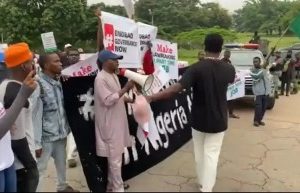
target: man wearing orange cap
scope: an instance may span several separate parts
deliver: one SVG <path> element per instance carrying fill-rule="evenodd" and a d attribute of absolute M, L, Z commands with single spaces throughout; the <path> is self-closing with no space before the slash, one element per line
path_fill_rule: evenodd
<path fill-rule="evenodd" d="M 38 184 L 39 176 L 36 162 L 34 158 L 35 147 L 33 131 L 32 116 L 32 102 L 29 98 L 25 104 L 15 122 L 14 126 L 11 130 L 12 138 L 12 147 L 15 157 L 14 166 L 16 170 L 17 174 L 17 188 L 18 192 L 35 192 Z M 23 82 L 29 73 L 35 70 L 34 69 L 32 52 L 30 51 L 29 46 L 25 43 L 19 43 L 9 46 L 5 51 L 5 64 L 11 75 L 12 79 L 3 81 L 0 86 L 0 100 L 4 105 L 5 109 L 10 108 L 18 93 L 21 87 Z"/>

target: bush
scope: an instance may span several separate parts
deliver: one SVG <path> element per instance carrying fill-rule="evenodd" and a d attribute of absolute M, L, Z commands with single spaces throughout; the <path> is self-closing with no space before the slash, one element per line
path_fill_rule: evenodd
<path fill-rule="evenodd" d="M 176 40 L 179 46 L 179 48 L 190 49 L 201 49 L 205 46 L 203 44 L 206 35 L 212 33 L 217 33 L 223 36 L 225 42 L 232 42 L 238 38 L 236 32 L 218 27 L 213 27 L 215 28 L 197 29 L 192 31 L 180 33 L 180 34 L 176 36 Z"/>

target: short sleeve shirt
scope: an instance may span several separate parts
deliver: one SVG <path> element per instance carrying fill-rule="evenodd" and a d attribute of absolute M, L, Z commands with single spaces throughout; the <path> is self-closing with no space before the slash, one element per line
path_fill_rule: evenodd
<path fill-rule="evenodd" d="M 204 59 L 193 65 L 188 69 L 179 82 L 184 88 L 188 88 L 193 87 L 192 118 L 192 124 L 194 129 L 206 133 L 218 133 L 222 132 L 226 130 L 228 126 L 227 101 L 227 88 L 230 83 L 234 82 L 235 76 L 235 70 L 233 66 L 228 64 L 223 61 L 215 59 Z"/>

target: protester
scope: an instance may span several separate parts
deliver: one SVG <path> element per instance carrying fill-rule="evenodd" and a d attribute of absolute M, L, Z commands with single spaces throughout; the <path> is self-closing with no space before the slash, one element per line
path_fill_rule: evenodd
<path fill-rule="evenodd" d="M 300 52 L 298 52 L 298 54 L 297 52 L 295 56 L 296 58 L 295 66 L 296 74 L 296 79 L 298 79 L 299 81 L 300 77 Z"/>
<path fill-rule="evenodd" d="M 95 92 L 95 121 L 96 143 L 96 147 L 97 155 L 103 157 L 107 157 L 108 161 L 108 179 L 107 192 L 124 192 L 123 182 L 121 173 L 122 163 L 122 155 L 125 147 L 130 147 L 132 142 L 129 132 L 127 116 L 124 102 L 131 102 L 123 95 L 128 92 L 135 84 L 131 81 L 126 84 L 122 90 L 121 88 L 119 80 L 115 73 L 119 66 L 118 60 L 123 58 L 122 56 L 118 56 L 107 50 L 104 50 L 99 53 L 98 60 L 99 70 L 101 70 L 96 77 L 94 86 Z"/>
<path fill-rule="evenodd" d="M 262 121 L 267 108 L 268 98 L 269 93 L 270 95 L 270 83 L 267 75 L 267 71 L 261 67 L 261 60 L 258 56 L 253 59 L 253 63 L 254 67 L 251 70 L 250 74 L 253 80 L 253 92 L 255 96 L 255 111 L 254 122 L 254 126 L 258 127 L 261 126 L 265 126 L 265 123 Z"/>
<path fill-rule="evenodd" d="M 79 55 L 80 54 L 84 54 L 84 52 L 83 48 L 78 48 Z"/>
<path fill-rule="evenodd" d="M 72 47 L 72 45 L 68 43 L 64 46 L 64 52 L 67 53 Z"/>
<path fill-rule="evenodd" d="M 292 50 L 289 50 L 286 57 L 283 62 L 283 71 L 281 79 L 282 84 L 281 85 L 281 95 L 284 95 L 284 91 L 286 91 L 286 96 L 289 96 L 290 92 L 290 88 L 293 75 L 294 66 L 294 62 L 292 58 Z"/>
<path fill-rule="evenodd" d="M 0 62 L 0 83 L 5 79 L 8 77 L 6 66 L 4 62 Z"/>
<path fill-rule="evenodd" d="M 277 51 L 276 53 L 275 51 L 275 60 L 271 68 L 270 69 L 271 74 L 273 75 L 273 79 L 275 90 L 275 97 L 278 98 L 279 96 L 279 91 L 278 93 L 280 78 L 282 74 L 283 65 L 283 61 L 281 57 L 281 52 Z"/>
<path fill-rule="evenodd" d="M 202 50 L 198 52 L 198 61 L 200 61 L 204 59 L 205 58 L 205 54 Z"/>
<path fill-rule="evenodd" d="M 235 70 L 233 66 L 226 64 L 218 59 L 222 50 L 223 42 L 222 36 L 215 34 L 208 34 L 205 39 L 205 52 L 206 54 L 204 59 L 190 67 L 179 82 L 159 93 L 147 97 L 149 102 L 158 100 L 167 99 L 178 93 L 184 89 L 192 87 L 194 96 L 192 103 L 192 119 L 194 148 L 196 163 L 197 165 L 198 183 L 202 185 L 201 192 L 211 192 L 215 184 L 217 171 L 218 160 L 222 144 L 223 138 L 228 126 L 227 101 L 226 97 L 228 85 L 234 82 L 235 76 Z"/>
<path fill-rule="evenodd" d="M 149 42 L 147 42 L 147 50 L 144 56 L 143 63 L 143 69 L 145 73 L 145 75 L 149 75 L 154 73 L 155 69 L 153 61 L 152 50 L 151 52 L 152 44 L 149 40 Z"/>
<path fill-rule="evenodd" d="M 76 149 L 77 149 L 76 146 L 73 134 L 71 132 L 69 136 L 68 135 L 67 146 L 67 154 L 68 166 L 71 168 L 73 168 L 77 166 L 76 156 L 77 158 Z M 59 55 L 63 65 L 63 68 L 66 68 L 79 62 L 80 60 L 80 54 L 78 50 L 78 49 L 73 48 L 69 47 L 66 53 L 66 60 L 64 60 L 64 58 Z"/>
<path fill-rule="evenodd" d="M 234 100 L 232 100 L 228 101 L 228 103 L 229 117 L 232 118 L 239 119 L 239 116 L 235 115 L 234 112 Z M 230 59 L 231 55 L 231 54 L 230 50 L 225 50 L 223 59 L 220 61 L 222 61 L 227 64 L 230 65 L 232 65 L 232 63 Z"/>
<path fill-rule="evenodd" d="M 16 170 L 17 176 L 17 188 L 18 192 L 35 192 L 37 188 L 39 177 L 37 166 L 34 156 L 34 150 L 35 150 L 33 129 L 32 116 L 32 102 L 29 100 L 27 100 L 14 124 L 13 128 L 11 130 L 11 134 L 12 142 L 11 140 L 12 149 L 14 153 L 15 157 L 14 166 Z M 0 101 L 2 101 L 5 109 L 10 108 L 17 95 L 21 88 L 23 82 L 30 73 L 34 70 L 33 57 L 32 53 L 26 43 L 20 43 L 9 46 L 5 51 L 5 63 L 11 75 L 11 80 L 8 79 L 3 81 L 0 87 Z M 31 73 L 32 77 L 35 74 Z"/>
<path fill-rule="evenodd" d="M 42 70 L 39 80 L 38 80 L 40 88 L 40 98 L 43 105 L 42 112 L 42 120 L 36 120 L 42 122 L 42 126 L 41 130 L 36 129 L 36 146 L 41 148 L 36 151 L 36 155 L 38 159 L 38 166 L 40 174 L 40 181 L 38 190 L 41 191 L 41 184 L 45 174 L 50 157 L 53 157 L 57 173 L 58 182 L 57 187 L 57 192 L 78 192 L 66 183 L 66 151 L 67 137 L 70 131 L 69 126 L 64 108 L 64 101 L 61 84 L 59 79 L 62 69 L 62 65 L 59 56 L 55 53 L 48 53 L 50 54 L 41 55 L 39 59 L 39 63 Z"/>
<path fill-rule="evenodd" d="M 7 78 L 7 71 L 4 61 L 4 53 L 0 52 L 0 83 L 5 79 Z"/>
<path fill-rule="evenodd" d="M 250 41 L 249 42 L 249 43 L 258 44 L 260 43 L 260 35 L 259 37 L 257 30 L 256 32 L 255 30 L 254 35 Z"/>
<path fill-rule="evenodd" d="M 1 100 L 0 105 L 0 151 L 2 156 L 0 156 L 0 192 L 17 192 L 17 184 L 16 173 L 15 169 L 13 165 L 14 160 L 14 156 L 11 145 L 11 135 L 9 131 L 16 120 L 25 104 L 28 102 L 28 98 L 36 87 L 36 82 L 34 77 L 34 70 L 27 75 L 27 76 L 23 82 L 23 84 L 18 92 L 17 96 L 12 104 L 9 109 L 5 110 Z"/>
<path fill-rule="evenodd" d="M 300 53 L 296 53 L 295 57 L 296 59 L 293 64 L 292 71 L 293 71 L 292 73 L 292 77 L 293 89 L 291 93 L 292 94 L 297 94 L 298 92 L 298 77 L 299 73 L 300 59 Z"/>

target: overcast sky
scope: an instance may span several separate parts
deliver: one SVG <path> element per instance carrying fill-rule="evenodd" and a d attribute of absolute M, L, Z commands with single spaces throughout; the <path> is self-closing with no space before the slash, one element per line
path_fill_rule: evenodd
<path fill-rule="evenodd" d="M 242 7 L 245 0 L 202 0 L 202 2 L 218 2 L 222 5 L 221 6 L 227 9 L 231 12 Z M 95 3 L 104 2 L 106 4 L 114 5 L 118 5 L 123 4 L 122 2 L 124 1 L 120 0 L 88 0 L 88 3 L 91 4 Z"/>

